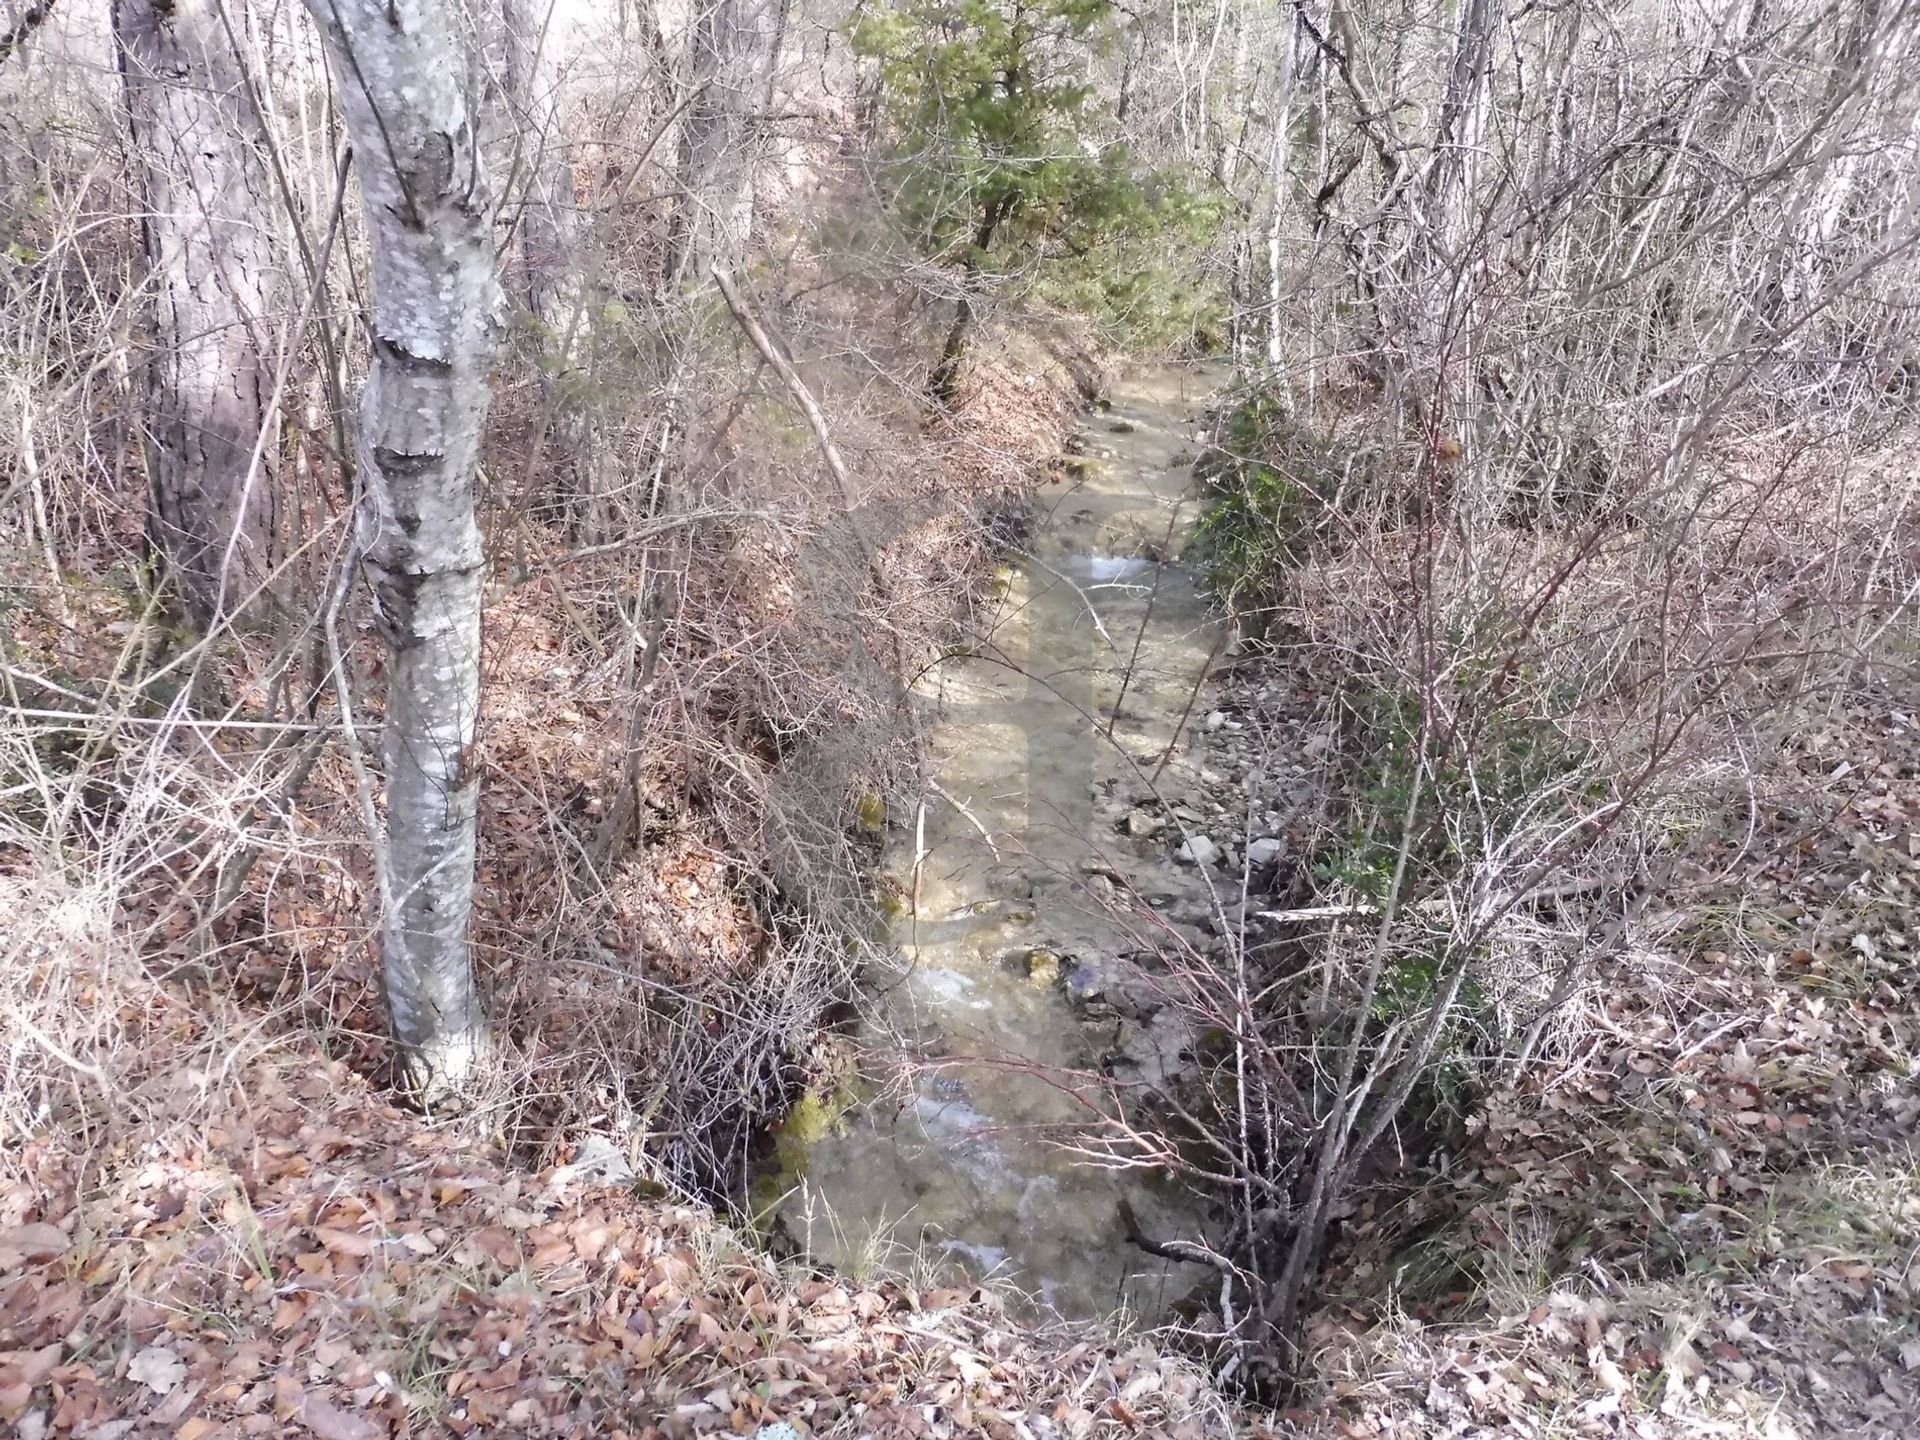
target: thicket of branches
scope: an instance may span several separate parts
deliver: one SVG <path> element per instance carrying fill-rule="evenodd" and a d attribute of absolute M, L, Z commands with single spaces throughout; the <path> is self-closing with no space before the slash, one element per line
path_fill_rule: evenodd
<path fill-rule="evenodd" d="M 1014 378 L 988 318 L 974 368 L 988 423 L 961 407 L 928 430 L 924 388 L 948 315 L 863 170 L 838 19 L 752 4 L 588 15 L 518 3 L 451 15 L 453 95 L 471 114 L 501 296 L 489 316 L 493 397 L 472 489 L 485 566 L 482 645 L 465 741 L 423 740 L 448 803 L 477 794 L 473 960 L 496 1063 L 461 1102 L 531 1149 L 595 1128 L 685 1192 L 722 1195 L 740 1184 L 753 1137 L 807 1073 L 810 1044 L 859 956 L 875 805 L 910 752 L 894 677 L 947 621 L 984 554 L 983 510 L 1057 448 L 1087 363 L 1070 341 L 1024 349 Z M 89 1031 L 73 998 L 177 979 L 324 1033 L 342 1052 L 398 1077 L 376 975 L 399 775 L 421 746 L 380 736 L 395 681 L 392 606 L 357 583 L 379 534 L 359 390 L 395 347 L 368 341 L 379 245 L 361 205 L 370 159 L 348 139 L 315 31 L 297 7 L 205 3 L 48 9 L 0 70 L 0 279 L 6 715 L 0 730 L 0 841 L 10 896 L 66 925 L 8 934 L 7 1122 L 19 1130 L 126 1101 L 135 1049 L 116 1022 Z M 1001 378 L 1012 379 L 1013 425 L 991 420 Z M 713 271 L 740 275 L 723 301 Z"/>
<path fill-rule="evenodd" d="M 1226 1036 L 1206 1098 L 1178 1105 L 1165 1132 L 1105 1135 L 1095 1146 L 1123 1163 L 1184 1162 L 1224 1186 L 1237 1220 L 1218 1260 L 1233 1273 L 1228 1324 L 1262 1368 L 1297 1369 L 1303 1317 L 1338 1218 L 1383 1157 L 1442 1140 L 1476 1093 L 1574 1049 L 1597 967 L 1635 941 L 1647 901 L 1680 904 L 1691 837 L 1726 834 L 1721 880 L 1766 859 L 1753 821 L 1786 781 L 1795 727 L 1856 699 L 1910 686 L 1915 550 L 1899 436 L 1910 433 L 1917 15 L 1906 3 L 1861 3 L 1817 14 L 1752 2 L 1700 7 L 1570 5 L 1519 9 L 1471 0 L 1458 6 L 1290 4 L 1256 25 L 1255 62 L 1214 83 L 1236 95 L 1238 169 L 1215 163 L 1243 219 L 1223 240 L 1235 293 L 1231 339 L 1244 382 L 1218 423 L 1203 537 L 1218 590 L 1284 666 L 1326 697 L 1315 714 L 1262 717 L 1282 758 L 1310 730 L 1336 742 L 1293 820 L 1313 838 L 1282 895 L 1252 898 L 1224 958 L 1174 957 L 1161 985 L 1201 1033 Z"/>

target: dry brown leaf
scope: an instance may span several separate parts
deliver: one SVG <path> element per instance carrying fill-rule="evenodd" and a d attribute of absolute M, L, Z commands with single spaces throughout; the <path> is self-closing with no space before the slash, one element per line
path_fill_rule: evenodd
<path fill-rule="evenodd" d="M 364 1417 L 347 1413 L 316 1393 L 308 1392 L 299 1403 L 296 1417 L 322 1440 L 377 1440 L 385 1434 L 385 1427 L 376 1425 Z"/>
<path fill-rule="evenodd" d="M 39 1349 L 0 1353 L 0 1385 L 26 1384 L 30 1387 L 39 1384 L 49 1376 L 59 1363 L 61 1348 L 58 1344 Z"/>
<path fill-rule="evenodd" d="M 19 1419 L 31 1402 L 34 1386 L 24 1383 L 0 1384 L 0 1421 L 13 1421 Z"/>
<path fill-rule="evenodd" d="M 158 1395 L 168 1395 L 186 1376 L 186 1366 L 177 1353 L 168 1346 L 149 1346 L 137 1353 L 129 1364 L 127 1372 L 128 1378 L 145 1385 Z"/>
<path fill-rule="evenodd" d="M 374 1237 L 358 1232 L 329 1227 L 321 1227 L 315 1230 L 315 1237 L 326 1250 L 337 1255 L 365 1258 L 372 1254 L 376 1243 Z"/>
<path fill-rule="evenodd" d="M 43 1262 L 60 1256 L 70 1248 L 71 1242 L 68 1236 L 56 1226 L 45 1223 L 34 1223 L 16 1227 L 0 1234 L 0 1250 L 16 1251 L 30 1262 Z"/>

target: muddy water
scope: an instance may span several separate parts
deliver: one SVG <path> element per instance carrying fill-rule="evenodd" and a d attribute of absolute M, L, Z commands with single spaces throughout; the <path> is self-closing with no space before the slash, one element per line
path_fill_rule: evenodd
<path fill-rule="evenodd" d="M 1062 1146 L 1062 1137 L 1111 1108 L 1100 1075 L 1153 1085 L 1193 1041 L 1169 1014 L 1088 1004 L 1160 926 L 1190 927 L 1207 909 L 1208 880 L 1171 854 L 1182 838 L 1175 820 L 1150 837 L 1128 835 L 1124 820 L 1188 707 L 1219 633 L 1178 553 L 1198 513 L 1192 474 L 1196 413 L 1225 372 L 1166 367 L 1135 375 L 1086 423 L 1084 459 L 1067 479 L 1040 492 L 1030 539 L 1012 563 L 1005 595 L 983 615 L 970 645 L 929 672 L 922 684 L 933 784 L 890 841 L 886 867 L 907 901 L 890 935 L 896 957 L 876 978 L 865 1039 L 874 1061 L 868 1097 L 811 1145 L 800 1186 L 783 1207 L 784 1226 L 824 1262 L 856 1270 L 918 1262 L 977 1275 L 993 1271 L 1070 1316 L 1105 1316 L 1123 1307 L 1150 1320 L 1198 1283 L 1205 1272 L 1157 1259 L 1128 1241 L 1122 1202 L 1155 1239 L 1201 1237 L 1201 1205 L 1153 1170 L 1100 1168 Z M 1203 692 L 1161 784 L 1176 794 L 1204 760 Z"/>

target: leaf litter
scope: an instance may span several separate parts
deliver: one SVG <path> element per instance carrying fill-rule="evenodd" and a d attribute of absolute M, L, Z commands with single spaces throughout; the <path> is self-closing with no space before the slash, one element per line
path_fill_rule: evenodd
<path fill-rule="evenodd" d="M 1692 837 L 1693 884 L 1684 877 L 1632 946 L 1601 962 L 1595 999 L 1567 1052 L 1481 1099 L 1441 1172 L 1408 1195 L 1367 1199 L 1349 1226 L 1311 1337 L 1316 1386 L 1281 1422 L 1293 1432 L 1347 1436 L 1738 1437 L 1906 1440 L 1920 1424 L 1920 963 L 1912 937 L 1920 870 L 1920 732 L 1906 715 L 1862 704 L 1792 738 L 1743 838 Z"/>
<path fill-rule="evenodd" d="M 237 1088 L 247 1099 L 224 1114 L 130 1127 L 105 1153 L 89 1156 L 57 1134 L 27 1145 L 24 1178 L 0 1190 L 0 1423 L 20 1437 L 166 1435 L 186 1440 L 309 1434 L 321 1440 L 371 1440 L 400 1435 L 659 1436 L 828 1434 L 1039 1437 L 1228 1434 L 1224 1407 L 1196 1369 L 1144 1346 L 1013 1322 L 994 1292 L 840 1280 L 793 1271 L 744 1246 L 702 1210 L 641 1199 L 632 1185 L 582 1177 L 575 1167 L 516 1172 L 491 1148 L 388 1104 L 341 1063 L 283 1050 L 249 1062 Z"/>

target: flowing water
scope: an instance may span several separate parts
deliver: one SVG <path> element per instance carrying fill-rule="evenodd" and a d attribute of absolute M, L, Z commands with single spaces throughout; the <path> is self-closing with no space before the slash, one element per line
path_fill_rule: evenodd
<path fill-rule="evenodd" d="M 1151 1086 L 1193 1041 L 1171 1015 L 1089 1006 L 1125 957 L 1175 929 L 1191 935 L 1210 898 L 1203 872 L 1173 860 L 1178 821 L 1149 836 L 1130 836 L 1123 817 L 1149 796 L 1146 779 L 1191 709 L 1160 788 L 1177 796 L 1203 763 L 1205 698 L 1194 699 L 1220 631 L 1179 551 L 1199 511 L 1192 477 L 1197 411 L 1225 374 L 1219 369 L 1158 367 L 1115 388 L 1110 411 L 1088 417 L 1083 458 L 1066 479 L 1039 492 L 1030 536 L 972 644 L 931 670 L 917 690 L 925 711 L 932 782 L 922 805 L 890 842 L 885 868 L 908 900 L 892 931 L 896 968 L 877 977 L 864 1038 L 872 1052 L 908 1062 L 812 1143 L 782 1222 L 818 1259 L 845 1269 L 887 1262 L 907 1247 L 970 1274 L 996 1273 L 1069 1315 L 1159 1314 L 1206 1273 L 1158 1259 L 1128 1241 L 1123 1204 L 1156 1239 L 1201 1237 L 1201 1202 L 1152 1170 L 1099 1168 L 1061 1146 L 1062 1135 L 1102 1113 L 1100 1072 Z"/>

